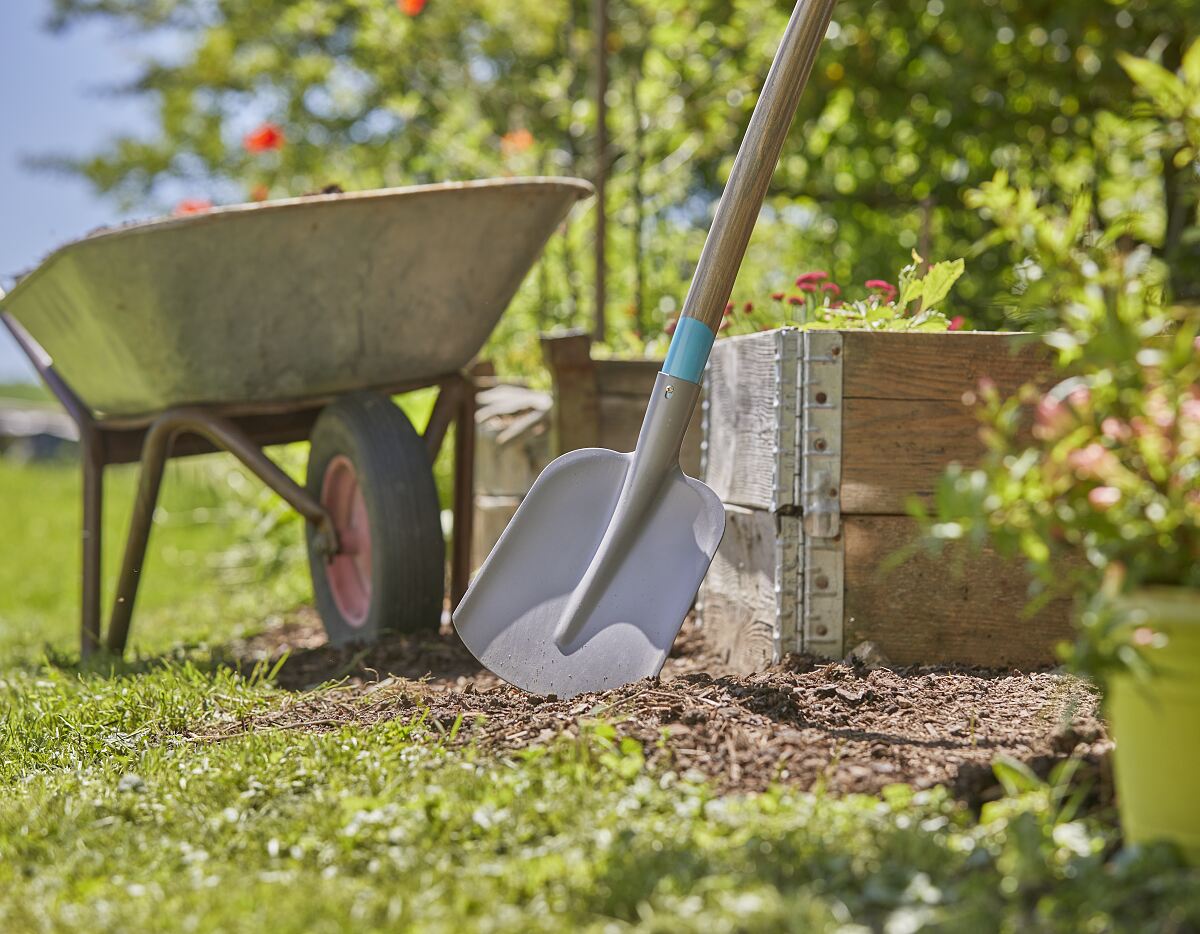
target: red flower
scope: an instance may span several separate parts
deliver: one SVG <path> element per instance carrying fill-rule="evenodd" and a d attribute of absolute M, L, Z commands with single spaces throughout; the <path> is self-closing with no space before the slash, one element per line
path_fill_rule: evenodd
<path fill-rule="evenodd" d="M 876 290 L 886 292 L 892 294 L 896 293 L 896 288 L 890 283 L 885 280 L 877 279 L 872 279 L 865 282 L 865 287 L 870 290 Z"/>
<path fill-rule="evenodd" d="M 206 199 L 186 199 L 179 202 L 173 210 L 173 215 L 178 216 L 183 216 L 204 213 L 212 209 L 213 205 L 211 201 Z"/>
<path fill-rule="evenodd" d="M 788 298 L 788 303 L 793 306 L 798 306 L 804 304 L 805 300 L 799 296 L 792 296 Z"/>
<path fill-rule="evenodd" d="M 822 291 L 830 293 L 835 296 L 839 296 L 841 293 L 840 287 L 836 283 L 830 282 L 822 285 Z"/>
<path fill-rule="evenodd" d="M 772 300 L 777 301 L 783 301 L 786 295 L 782 292 L 776 292 L 771 295 Z"/>
<path fill-rule="evenodd" d="M 821 271 L 813 271 L 804 273 L 797 277 L 795 285 L 800 286 L 804 284 L 818 283 L 828 278 L 828 273 Z"/>
<path fill-rule="evenodd" d="M 947 329 L 949 331 L 957 331 L 962 329 L 965 324 L 965 317 L 960 315 L 952 318 Z"/>
<path fill-rule="evenodd" d="M 753 311 L 754 307 L 751 302 L 748 301 L 744 303 L 743 310 L 746 313 L 750 313 Z"/>
<path fill-rule="evenodd" d="M 285 142 L 285 135 L 283 130 L 275 124 L 267 122 L 245 136 L 244 141 L 244 147 L 248 152 L 257 153 L 280 150 Z"/>
<path fill-rule="evenodd" d="M 798 282 L 797 287 L 801 292 L 808 293 L 813 293 L 817 291 L 817 285 L 812 283 L 806 282 L 802 283 Z"/>
<path fill-rule="evenodd" d="M 526 151 L 534 145 L 534 137 L 528 129 L 520 128 L 504 134 L 500 140 L 502 155 L 511 156 Z M 423 6 L 424 0 L 421 0 Z"/>
<path fill-rule="evenodd" d="M 723 312 L 724 316 L 730 316 L 734 311 L 734 305 L 732 302 L 728 302 Z"/>
<path fill-rule="evenodd" d="M 426 6 L 427 0 L 396 0 L 396 5 L 402 12 L 411 17 L 414 17 L 421 13 Z"/>

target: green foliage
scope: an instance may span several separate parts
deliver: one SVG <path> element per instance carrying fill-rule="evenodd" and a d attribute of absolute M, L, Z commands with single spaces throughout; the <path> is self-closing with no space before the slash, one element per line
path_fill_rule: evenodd
<path fill-rule="evenodd" d="M 1085 612 L 1075 661 L 1095 674 L 1130 661 L 1128 629 L 1107 602 L 1115 594 L 1151 584 L 1200 588 L 1200 310 L 1193 306 L 1165 306 L 1165 271 L 1144 245 L 1131 249 L 1120 228 L 1094 229 L 1088 200 L 1082 196 L 1070 210 L 1041 204 L 1030 189 L 1013 187 L 1004 173 L 971 194 L 971 200 L 995 225 L 994 241 L 1011 244 L 1025 259 L 1020 268 L 1023 283 L 1014 300 L 1035 309 L 1050 328 L 1044 338 L 1056 356 L 1059 382 L 1046 391 L 1027 386 L 1017 397 L 1003 399 L 992 384 L 980 386 L 982 433 L 988 452 L 978 469 L 950 469 L 938 490 L 932 540 L 990 540 L 1004 553 L 1022 555 L 1045 587 L 1067 586 L 1097 597 Z M 1191 85 L 1141 61 L 1125 60 L 1127 70 L 1158 100 L 1164 122 L 1200 109 L 1200 82 Z M 1034 407 L 1032 439 L 1025 432 L 1024 413 Z"/>
<path fill-rule="evenodd" d="M 1043 784 L 1012 763 L 998 769 L 1015 794 L 987 805 L 978 819 L 940 790 L 918 792 L 894 785 L 880 798 L 780 791 L 723 798 L 677 774 L 650 772 L 640 748 L 602 721 L 584 725 L 580 737 L 530 750 L 509 762 L 444 748 L 422 717 L 308 733 L 278 730 L 212 742 L 211 732 L 283 697 L 261 682 L 170 665 L 133 678 L 71 677 L 52 670 L 5 676 L 0 686 L 4 744 L 0 832 L 0 928 L 11 931 L 192 931 L 495 930 L 787 931 L 910 930 L 926 927 L 952 931 L 1188 930 L 1200 922 L 1199 879 L 1164 847 L 1114 852 L 1115 834 L 1101 822 L 1075 813 L 1065 776 Z"/>
<path fill-rule="evenodd" d="M 960 199 L 1002 167 L 1018 183 L 1062 201 L 1089 190 L 1096 223 L 1128 218 L 1130 234 L 1171 260 L 1172 288 L 1183 295 L 1196 280 L 1186 260 L 1200 245 L 1184 239 L 1179 219 L 1194 216 L 1197 198 L 1174 166 L 1188 157 L 1176 134 L 1146 134 L 1142 121 L 1114 116 L 1130 91 L 1118 54 L 1146 52 L 1168 70 L 1177 66 L 1197 9 L 1195 0 L 1111 2 L 989 0 L 981 6 L 907 0 L 888 4 L 840 3 L 735 290 L 737 304 L 769 291 L 791 268 L 824 268 L 843 282 L 856 270 L 894 270 L 914 248 L 927 255 L 964 256 L 986 226 Z M 157 106 L 160 131 L 147 137 L 123 137 L 89 159 L 65 164 L 126 201 L 163 205 L 184 193 L 239 201 L 264 184 L 272 196 L 303 193 L 337 181 L 348 189 L 498 174 L 595 174 L 589 1 L 479 0 L 465 4 L 431 0 L 418 17 L 407 16 L 390 0 L 54 0 L 58 26 L 101 19 L 135 31 L 176 30 L 173 57 L 149 62 L 129 90 Z M 779 0 L 615 0 L 611 5 L 609 320 L 614 347 L 654 338 L 679 305 L 713 207 L 792 3 Z M 570 220 L 502 324 L 492 348 L 505 368 L 529 373 L 538 366 L 537 330 L 588 322 L 594 205 L 584 205 Z M 977 256 L 954 309 L 982 323 L 997 323 L 1011 256 L 993 249 Z M 247 153 L 243 135 L 264 119 L 280 124 L 288 140 L 280 151 Z"/>

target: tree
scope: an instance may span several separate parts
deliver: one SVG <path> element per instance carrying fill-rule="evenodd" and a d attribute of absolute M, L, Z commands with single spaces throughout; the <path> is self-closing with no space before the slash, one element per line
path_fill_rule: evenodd
<path fill-rule="evenodd" d="M 1175 66 L 1198 0 L 987 0 L 949 5 L 942 0 L 840 3 L 734 294 L 759 298 L 805 268 L 824 267 L 843 280 L 887 275 L 905 263 L 914 247 L 933 259 L 969 254 L 985 227 L 961 196 L 1000 169 L 1060 201 L 1091 190 L 1099 219 L 1129 218 L 1129 233 L 1179 260 L 1184 228 L 1166 219 L 1195 216 L 1195 189 L 1182 183 L 1171 140 L 1146 138 L 1138 122 L 1115 118 L 1131 97 L 1130 83 L 1117 61 L 1118 50 L 1141 52 Z M 152 202 L 164 179 L 178 179 L 218 197 L 236 200 L 266 185 L 271 195 L 302 193 L 334 181 L 349 189 L 507 173 L 591 174 L 595 108 L 589 96 L 590 2 L 361 0 L 55 0 L 55 26 L 102 18 L 135 30 L 173 29 L 184 41 L 180 58 L 149 63 L 128 91 L 157 102 L 160 130 L 152 138 L 117 138 L 102 153 L 67 166 L 127 202 Z M 628 334 L 649 336 L 676 307 L 791 4 L 766 0 L 611 0 L 611 209 L 616 227 L 610 247 L 610 311 Z M 592 224 L 578 215 L 524 290 L 506 335 L 532 353 L 535 327 L 581 321 L 590 270 L 583 260 Z M 972 259 L 957 295 L 975 324 L 998 323 L 993 297 L 1005 288 L 1013 256 L 987 250 Z M 242 136 L 264 119 L 280 125 L 288 143 L 278 152 L 247 153 Z M 1193 287 L 1179 274 L 1177 291 Z"/>

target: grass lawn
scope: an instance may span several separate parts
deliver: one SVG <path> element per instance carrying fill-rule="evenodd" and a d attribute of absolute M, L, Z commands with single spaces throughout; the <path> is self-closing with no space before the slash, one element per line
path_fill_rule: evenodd
<path fill-rule="evenodd" d="M 621 740 L 603 720 L 588 720 L 580 736 L 504 758 L 446 742 L 448 726 L 419 717 L 317 732 L 240 730 L 242 719 L 287 698 L 265 669 L 245 676 L 213 663 L 209 647 L 263 627 L 308 595 L 298 524 L 221 460 L 182 462 L 170 471 L 133 632 L 136 656 L 80 669 L 76 663 L 78 477 L 73 467 L 0 467 L 0 746 L 0 931 L 264 931 L 484 930 L 815 931 L 1200 931 L 1200 872 L 1182 868 L 1167 849 L 1122 850 L 1111 813 L 1077 814 L 1068 782 L 1046 785 L 1014 768 L 1001 769 L 1013 794 L 974 813 L 944 793 L 892 788 L 879 799 L 787 790 L 724 798 L 693 776 L 648 767 L 639 743 Z M 114 574 L 135 478 L 117 470 L 109 485 L 107 570 Z"/>

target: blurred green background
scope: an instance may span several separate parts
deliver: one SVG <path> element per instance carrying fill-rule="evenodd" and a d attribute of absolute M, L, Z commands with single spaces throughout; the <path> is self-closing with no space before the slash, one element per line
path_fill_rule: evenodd
<path fill-rule="evenodd" d="M 173 35 L 169 53 L 150 57 L 124 92 L 154 105 L 158 130 L 119 138 L 87 158 L 47 158 L 47 164 L 83 175 L 126 207 L 153 203 L 165 188 L 220 202 L 301 194 L 334 183 L 353 189 L 506 174 L 609 176 L 605 338 L 616 351 L 661 350 L 663 324 L 679 307 L 707 225 L 792 4 L 781 0 L 607 0 L 608 149 L 596 150 L 596 0 L 473 0 L 469 2 L 358 0 L 54 0 L 56 26 L 98 21 L 115 24 L 126 33 Z M 915 248 L 929 260 L 970 257 L 953 309 L 976 327 L 1011 326 L 1002 313 L 1020 257 L 1003 248 L 977 248 L 987 220 L 964 205 L 963 194 L 1001 170 L 1050 199 L 1068 201 L 1081 191 L 1092 195 L 1097 226 L 1118 227 L 1168 260 L 1176 299 L 1200 292 L 1192 164 L 1178 165 L 1179 141 L 1139 118 L 1117 51 L 1147 56 L 1173 70 L 1197 28 L 1195 0 L 995 0 L 950 4 L 940 0 L 839 3 L 734 294 L 735 301 L 763 300 L 803 269 L 823 268 L 844 284 L 894 276 Z M 540 368 L 535 335 L 544 328 L 593 325 L 595 202 L 580 207 L 552 243 L 492 341 L 503 373 L 529 375 Z M 287 141 L 278 150 L 250 152 L 244 136 L 265 121 L 280 127 Z"/>

